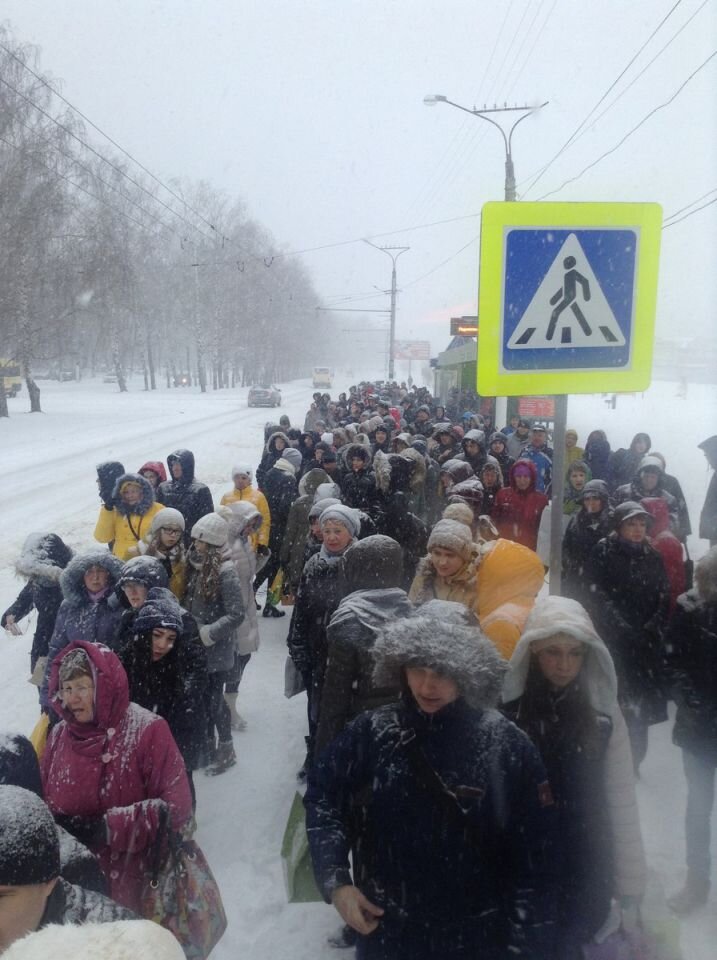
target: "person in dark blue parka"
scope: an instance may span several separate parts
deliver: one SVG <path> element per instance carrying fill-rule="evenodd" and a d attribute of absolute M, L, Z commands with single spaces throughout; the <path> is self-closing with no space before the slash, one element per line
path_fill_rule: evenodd
<path fill-rule="evenodd" d="M 461 626 L 430 615 L 417 615 L 390 625 L 375 642 L 375 683 L 402 689 L 400 701 L 360 714 L 323 752 L 310 772 L 306 799 L 308 839 L 317 882 L 325 898 L 358 933 L 358 960 L 503 960 L 508 957 L 552 960 L 550 886 L 544 875 L 543 854 L 551 835 L 554 810 L 544 768 L 528 737 L 494 710 L 506 665 L 477 627 Z M 347 857 L 353 845 L 356 852 L 352 875 Z"/>

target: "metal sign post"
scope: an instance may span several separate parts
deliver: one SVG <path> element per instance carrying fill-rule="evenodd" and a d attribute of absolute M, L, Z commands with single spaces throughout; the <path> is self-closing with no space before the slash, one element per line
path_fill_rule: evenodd
<path fill-rule="evenodd" d="M 568 399 L 567 395 L 555 395 L 555 413 L 553 441 L 552 487 L 550 537 L 550 568 L 549 591 L 551 595 L 561 595 L 561 587 L 563 520 L 562 502 L 565 473 L 565 434 L 567 427 L 567 417 Z"/>

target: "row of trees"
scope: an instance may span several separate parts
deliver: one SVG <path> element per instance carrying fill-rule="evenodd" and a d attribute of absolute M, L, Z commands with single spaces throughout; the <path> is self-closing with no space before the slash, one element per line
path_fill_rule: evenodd
<path fill-rule="evenodd" d="M 57 84 L 39 71 L 37 50 L 14 42 L 7 30 L 0 30 L 0 359 L 17 363 L 27 387 L 32 410 L 40 410 L 40 392 L 35 377 L 38 373 L 76 369 L 87 373 L 110 372 L 124 392 L 129 372 L 143 371 L 146 390 L 187 373 L 205 389 L 307 375 L 329 332 L 336 327 L 328 313 L 317 312 L 318 296 L 302 263 L 283 254 L 269 233 L 247 215 L 245 205 L 204 183 L 169 182 L 169 191 L 117 152 L 93 146 L 79 117 L 56 97 Z M 0 416 L 8 416 L 4 389 L 0 387 Z"/>

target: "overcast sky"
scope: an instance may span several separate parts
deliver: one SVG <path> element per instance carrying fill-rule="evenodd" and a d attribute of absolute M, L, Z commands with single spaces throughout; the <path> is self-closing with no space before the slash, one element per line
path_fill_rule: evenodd
<path fill-rule="evenodd" d="M 570 185 L 558 188 L 622 139 L 649 111 L 666 101 L 717 48 L 715 0 L 683 0 L 572 144 L 525 195 L 531 176 L 554 156 L 674 5 L 677 0 L 601 0 L 325 0 L 4 0 L 1 10 L 16 38 L 42 47 L 41 68 L 62 81 L 63 94 L 161 178 L 205 179 L 239 197 L 282 244 L 293 250 L 396 231 L 374 242 L 411 246 L 399 261 L 398 337 L 430 339 L 435 353 L 448 342 L 448 317 L 476 311 L 479 217 L 483 202 L 503 198 L 504 154 L 501 136 L 489 124 L 442 104 L 429 110 L 422 102 L 426 93 L 441 93 L 462 104 L 550 102 L 516 130 L 513 144 L 520 199 L 538 200 L 551 189 L 561 201 L 657 201 L 668 216 L 717 187 L 717 57 L 696 75 L 670 105 L 655 114 L 618 149 Z M 658 328 L 662 336 L 715 332 L 716 204 L 663 232 Z M 390 285 L 390 258 L 360 242 L 302 256 L 324 301 L 375 294 Z M 341 313 L 343 328 L 380 327 L 382 315 Z M 694 18 L 612 107 L 614 100 L 694 13 Z M 386 296 L 345 305 L 387 309 Z M 380 337 L 357 338 L 358 349 L 380 348 Z M 457 222 L 410 231 L 405 228 L 461 217 Z"/>

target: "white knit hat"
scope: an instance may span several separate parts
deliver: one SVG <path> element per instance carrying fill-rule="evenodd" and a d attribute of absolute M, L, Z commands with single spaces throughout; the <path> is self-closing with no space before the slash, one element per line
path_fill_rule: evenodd
<path fill-rule="evenodd" d="M 251 480 L 253 476 L 252 468 L 250 466 L 243 464 L 239 464 L 232 467 L 231 475 L 233 479 L 240 475 L 247 476 Z"/>
<path fill-rule="evenodd" d="M 287 447 L 282 453 L 281 459 L 288 460 L 294 467 L 297 472 L 301 469 L 303 459 L 299 450 L 292 447 Z"/>
<path fill-rule="evenodd" d="M 467 561 L 471 559 L 475 552 L 475 547 L 470 528 L 463 523 L 453 519 L 441 519 L 434 526 L 428 541 L 428 552 L 434 547 L 441 547 L 457 554 Z"/>
<path fill-rule="evenodd" d="M 194 525 L 191 531 L 191 538 L 206 543 L 213 546 L 221 547 L 226 544 L 228 536 L 228 526 L 226 521 L 222 517 L 215 513 L 210 513 L 199 519 Z"/>
<path fill-rule="evenodd" d="M 274 463 L 274 468 L 279 470 L 293 477 L 296 472 L 294 465 L 287 459 L 281 457 Z"/>
<path fill-rule="evenodd" d="M 177 528 L 184 532 L 186 526 L 184 517 L 180 511 L 174 508 L 169 507 L 165 507 L 157 512 L 152 519 L 150 530 L 152 534 L 156 533 L 162 528 Z"/>

